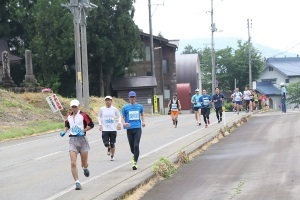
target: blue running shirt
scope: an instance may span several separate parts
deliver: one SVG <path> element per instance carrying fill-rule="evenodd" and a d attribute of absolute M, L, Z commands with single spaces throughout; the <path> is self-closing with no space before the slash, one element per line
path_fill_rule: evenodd
<path fill-rule="evenodd" d="M 140 117 L 143 112 L 143 106 L 141 104 L 137 104 L 137 103 L 135 104 L 126 104 L 122 109 L 122 114 L 125 118 L 125 122 L 130 124 L 130 127 L 125 127 L 126 129 L 141 128 L 141 117 Z"/>

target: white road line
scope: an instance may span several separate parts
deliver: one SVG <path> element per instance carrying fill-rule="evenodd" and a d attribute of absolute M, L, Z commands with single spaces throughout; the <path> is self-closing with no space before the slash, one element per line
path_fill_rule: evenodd
<path fill-rule="evenodd" d="M 150 152 L 141 156 L 140 155 L 140 159 L 150 155 L 151 154 L 160 150 L 172 144 L 189 136 L 198 132 L 205 128 L 201 128 L 201 129 L 196 130 L 192 132 L 191 133 L 181 137 L 158 148 L 157 148 Z M 81 185 L 82 185 L 86 184 L 107 174 L 117 170 L 131 163 L 131 161 L 124 164 L 107 171 L 99 175 L 93 177 L 81 183 Z M 47 200 L 53 200 L 75 189 L 73 188 L 75 187 L 70 187 L 63 191 L 46 199 Z M 209 134 L 202 136 L 205 137 Z"/>
<path fill-rule="evenodd" d="M 63 152 L 64 151 L 58 151 L 47 155 L 36 158 L 33 160 L 39 160 L 53 155 Z"/>

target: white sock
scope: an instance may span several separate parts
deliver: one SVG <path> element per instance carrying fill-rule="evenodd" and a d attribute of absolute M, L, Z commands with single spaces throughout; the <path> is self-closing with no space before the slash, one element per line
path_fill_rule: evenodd
<path fill-rule="evenodd" d="M 76 180 L 76 183 L 80 183 L 80 181 L 78 180 Z"/>

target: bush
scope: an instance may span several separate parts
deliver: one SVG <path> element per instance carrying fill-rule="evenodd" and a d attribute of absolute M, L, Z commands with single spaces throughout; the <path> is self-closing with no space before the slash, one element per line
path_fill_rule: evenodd
<path fill-rule="evenodd" d="M 158 175 L 159 176 L 164 178 L 168 178 L 169 177 L 176 172 L 176 169 L 173 163 L 168 160 L 167 158 L 163 157 L 161 159 L 155 163 L 152 169 L 152 171 Z"/>

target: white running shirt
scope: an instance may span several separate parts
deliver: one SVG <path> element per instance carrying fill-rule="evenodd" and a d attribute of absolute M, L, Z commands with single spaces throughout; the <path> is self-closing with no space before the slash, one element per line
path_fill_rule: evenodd
<path fill-rule="evenodd" d="M 251 92 L 249 90 L 245 90 L 247 91 L 244 91 L 244 100 L 250 100 L 250 98 Z"/>
<path fill-rule="evenodd" d="M 118 119 L 117 123 L 121 123 L 121 117 L 120 113 L 116 107 L 112 106 L 109 108 L 108 108 L 105 106 L 104 106 L 100 108 L 98 115 L 98 119 L 99 125 L 102 125 L 103 131 L 117 131 L 116 124 L 116 118 Z"/>

